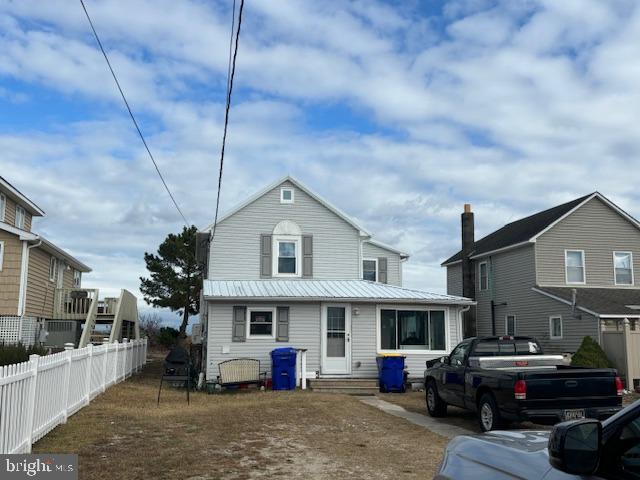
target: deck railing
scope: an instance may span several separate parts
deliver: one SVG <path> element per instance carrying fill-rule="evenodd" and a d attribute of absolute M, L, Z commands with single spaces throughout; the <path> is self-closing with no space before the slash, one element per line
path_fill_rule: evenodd
<path fill-rule="evenodd" d="M 61 320 L 85 320 L 92 307 L 93 302 L 98 300 L 98 289 L 68 288 L 60 288 L 56 290 L 54 306 L 54 318 Z"/>

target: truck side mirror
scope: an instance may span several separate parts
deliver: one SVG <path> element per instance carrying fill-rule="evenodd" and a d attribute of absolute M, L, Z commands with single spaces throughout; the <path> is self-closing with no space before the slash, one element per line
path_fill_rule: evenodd
<path fill-rule="evenodd" d="M 575 421 L 563 422 L 556 425 L 550 434 L 548 446 L 550 463 L 554 468 L 573 475 L 589 475 L 594 473 L 598 467 L 601 454 L 602 426 L 599 421 L 592 419 L 584 419 Z"/>
<path fill-rule="evenodd" d="M 450 363 L 450 358 L 447 356 L 442 356 L 440 360 L 442 364 L 447 365 L 451 364 Z"/>

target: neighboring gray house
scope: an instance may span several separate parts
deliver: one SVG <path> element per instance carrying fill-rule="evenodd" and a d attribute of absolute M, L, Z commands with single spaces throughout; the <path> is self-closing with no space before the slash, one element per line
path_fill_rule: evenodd
<path fill-rule="evenodd" d="M 640 271 L 640 223 L 602 195 L 596 192 L 511 223 L 477 241 L 473 239 L 473 214 L 467 204 L 462 219 L 464 248 L 441 264 L 447 267 L 447 294 L 465 295 L 478 301 L 468 321 L 472 325 L 474 312 L 478 335 L 531 335 L 537 337 L 548 353 L 573 353 L 587 334 L 602 343 L 604 333 L 609 329 L 620 330 L 622 319 L 628 319 L 632 331 L 640 330 L 640 290 L 636 277 Z"/>
<path fill-rule="evenodd" d="M 266 371 L 270 369 L 270 350 L 287 346 L 307 349 L 307 378 L 328 377 L 364 378 L 377 376 L 376 355 L 381 352 L 406 353 L 410 376 L 421 377 L 426 360 L 445 354 L 461 339 L 460 326 L 461 312 L 473 302 L 461 297 L 430 293 L 402 287 L 402 268 L 409 255 L 376 240 L 351 218 L 311 191 L 299 181 L 287 176 L 256 194 L 219 219 L 210 243 L 203 289 L 202 316 L 204 332 L 207 380 L 215 380 L 220 362 L 235 358 L 247 357 L 259 359 Z M 205 230 L 212 236 L 213 224 Z"/>

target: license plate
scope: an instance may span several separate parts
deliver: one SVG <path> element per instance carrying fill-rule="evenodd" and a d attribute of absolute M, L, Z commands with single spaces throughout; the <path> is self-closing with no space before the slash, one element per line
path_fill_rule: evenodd
<path fill-rule="evenodd" d="M 581 419 L 585 417 L 585 413 L 584 409 L 576 409 L 574 410 L 565 410 L 564 413 L 564 420 L 570 420 Z"/>

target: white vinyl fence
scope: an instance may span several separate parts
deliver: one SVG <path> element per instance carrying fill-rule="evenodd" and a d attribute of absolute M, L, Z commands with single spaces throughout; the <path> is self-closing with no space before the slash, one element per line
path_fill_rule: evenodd
<path fill-rule="evenodd" d="M 62 352 L 45 356 L 31 355 L 29 362 L 0 367 L 0 454 L 30 453 L 32 445 L 58 425 L 66 422 L 67 418 L 89 403 L 96 396 L 111 386 L 122 381 L 140 369 L 146 363 L 147 339 L 129 341 L 121 343 L 106 343 L 98 346 L 90 345 L 81 349 L 70 348 Z"/>

